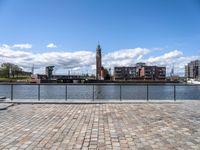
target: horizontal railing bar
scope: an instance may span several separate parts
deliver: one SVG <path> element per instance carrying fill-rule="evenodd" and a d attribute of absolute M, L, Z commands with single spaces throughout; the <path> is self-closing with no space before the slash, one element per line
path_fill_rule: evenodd
<path fill-rule="evenodd" d="M 173 85 L 178 86 L 200 86 L 200 84 L 185 84 L 179 83 L 175 84 L 167 83 L 0 83 L 0 85 L 37 85 L 35 86 L 40 85 L 64 85 L 62 86 L 69 85 L 78 85 L 82 86 L 86 85 L 84 86 L 91 85 L 99 85 L 114 86 L 121 86 L 119 85 L 124 86 L 148 86 L 146 85 L 153 86 L 175 86 Z"/>
<path fill-rule="evenodd" d="M 1 85 L 9 85 L 11 87 L 10 94 L 11 99 L 12 101 L 14 96 L 13 93 L 13 87 L 18 86 L 28 85 L 37 87 L 38 85 L 38 100 L 40 100 L 40 94 L 41 88 L 40 90 L 41 85 L 46 86 L 61 86 L 65 87 L 69 85 L 72 86 L 92 86 L 92 93 L 93 91 L 92 99 L 99 99 L 97 98 L 93 98 L 95 97 L 94 95 L 95 93 L 94 88 L 95 84 L 97 86 L 115 86 L 120 88 L 120 100 L 127 100 L 125 99 L 127 98 L 123 99 L 122 96 L 122 87 L 131 86 L 144 86 L 144 88 L 147 87 L 147 100 L 148 102 L 149 98 L 152 100 L 149 95 L 149 88 L 155 86 L 155 87 L 164 86 L 172 87 L 172 90 L 174 91 L 174 95 L 173 97 L 175 102 L 177 98 L 176 95 L 177 93 L 176 88 L 177 86 L 181 87 L 188 86 L 200 86 L 200 85 L 176 84 L 146 84 L 148 83 L 142 84 L 129 84 L 131 83 L 125 84 L 126 83 L 121 84 L 117 83 L 113 84 L 107 83 L 84 83 L 86 84 L 80 83 L 46 83 L 37 84 L 29 83 L 9 83 L 5 84 L 0 84 Z M 102 98 L 106 100 L 107 99 L 109 100 L 110 98 Z M 65 95 L 65 99 L 68 99 L 67 95 L 66 97 Z M 89 99 L 87 98 L 79 98 L 82 99 Z M 71 98 L 74 99 L 78 99 L 76 98 Z M 157 100 L 161 100 L 159 99 L 154 99 Z M 165 100 L 170 100 L 171 99 L 167 99 Z M 68 92 L 64 93 L 67 94 L 67 93 Z M 134 99 L 133 97 L 132 101 Z M 60 99 L 59 97 L 58 99 Z M 166 99 L 162 99 L 164 100 Z"/>

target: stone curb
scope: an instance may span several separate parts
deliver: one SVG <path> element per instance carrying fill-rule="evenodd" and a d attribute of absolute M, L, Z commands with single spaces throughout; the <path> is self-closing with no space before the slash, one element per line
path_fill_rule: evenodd
<path fill-rule="evenodd" d="M 10 102 L 3 102 L 8 104 L 12 103 L 13 104 L 181 104 L 184 102 L 179 102 L 175 101 L 177 102 L 172 101 L 158 102 L 152 102 L 154 101 L 150 102 L 145 101 L 143 102 L 135 101 L 133 102 L 134 101 L 130 102 L 124 101 L 118 102 L 120 101 L 116 102 L 118 101 L 110 101 L 104 102 L 100 101 L 90 102 L 85 102 L 81 101 L 75 102 L 70 101 L 66 102 L 57 102 L 53 101 L 55 102 L 36 101 L 32 102 L 24 101 L 14 101 Z"/>

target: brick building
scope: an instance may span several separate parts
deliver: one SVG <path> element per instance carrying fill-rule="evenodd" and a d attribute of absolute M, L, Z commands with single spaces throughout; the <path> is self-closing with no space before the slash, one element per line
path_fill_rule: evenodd
<path fill-rule="evenodd" d="M 152 66 L 146 66 L 145 63 L 137 63 L 135 67 L 114 67 L 114 80 L 165 80 L 166 78 L 166 67 Z"/>

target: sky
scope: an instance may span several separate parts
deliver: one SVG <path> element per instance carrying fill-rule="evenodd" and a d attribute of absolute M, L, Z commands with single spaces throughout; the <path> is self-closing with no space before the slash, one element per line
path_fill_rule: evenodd
<path fill-rule="evenodd" d="M 31 71 L 32 66 L 34 65 L 35 73 L 45 73 L 45 66 L 51 65 L 55 66 L 54 74 L 66 74 L 70 71 L 71 73 L 78 74 L 86 73 L 95 74 L 95 53 L 98 42 L 102 49 L 102 62 L 104 67 L 113 69 L 116 66 L 133 66 L 138 62 L 144 62 L 150 65 L 166 66 L 168 75 L 174 65 L 175 74 L 184 76 L 184 65 L 193 60 L 200 59 L 200 0 L 106 0 L 19 0 L 15 1 L 11 0 L 0 0 L 0 63 L 11 62 L 18 65 L 27 71 Z"/>

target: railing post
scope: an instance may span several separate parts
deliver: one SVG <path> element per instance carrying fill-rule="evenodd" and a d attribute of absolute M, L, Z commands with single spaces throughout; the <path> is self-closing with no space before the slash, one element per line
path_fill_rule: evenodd
<path fill-rule="evenodd" d="M 13 101 L 13 84 L 11 84 L 11 101 Z"/>
<path fill-rule="evenodd" d="M 65 99 L 67 102 L 67 94 L 68 96 L 67 91 L 67 85 L 66 83 L 65 90 Z"/>
<path fill-rule="evenodd" d="M 149 101 L 149 85 L 147 83 L 147 101 Z"/>
<path fill-rule="evenodd" d="M 94 83 L 93 85 L 92 89 L 93 87 L 93 91 L 92 94 L 93 94 L 92 99 L 94 102 Z"/>
<path fill-rule="evenodd" d="M 38 101 L 40 101 L 40 84 L 38 84 Z"/>
<path fill-rule="evenodd" d="M 121 88 L 121 83 L 120 85 L 120 101 L 122 101 L 122 97 Z"/>
<path fill-rule="evenodd" d="M 176 101 L 176 85 L 174 85 L 174 101 Z"/>

